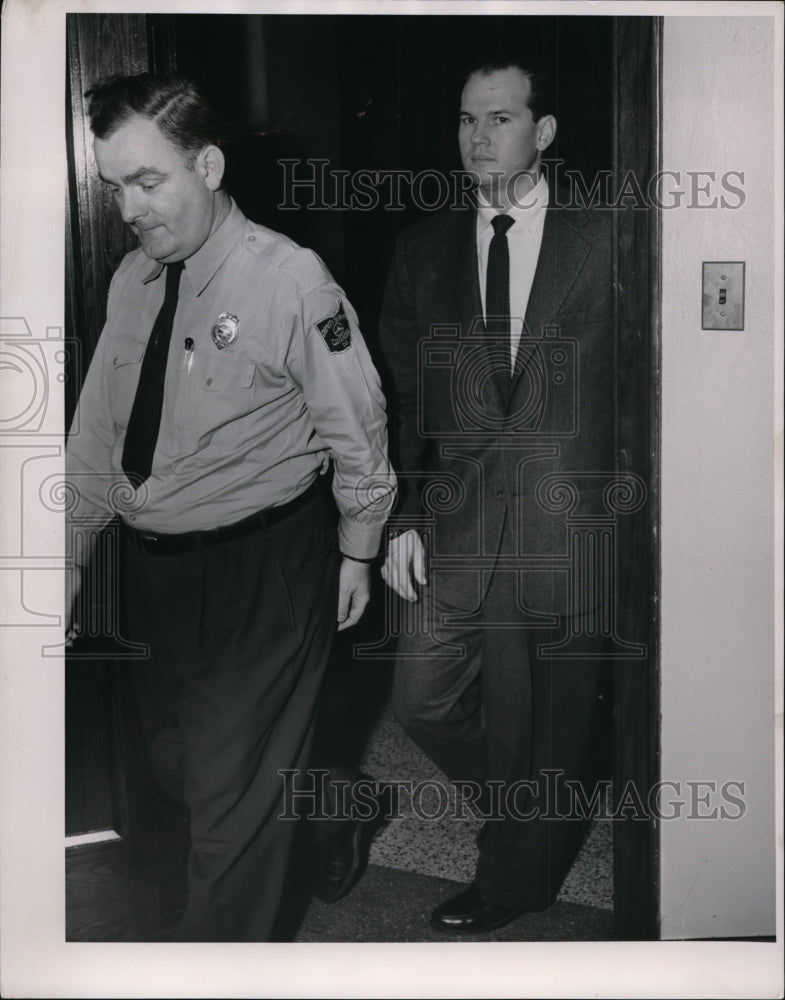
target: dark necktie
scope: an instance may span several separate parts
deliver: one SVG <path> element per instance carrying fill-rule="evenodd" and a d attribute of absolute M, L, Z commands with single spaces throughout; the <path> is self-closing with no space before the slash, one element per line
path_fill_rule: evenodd
<path fill-rule="evenodd" d="M 165 376 L 174 318 L 177 306 L 180 277 L 185 264 L 181 261 L 167 265 L 165 297 L 154 324 L 142 363 L 139 380 L 127 429 L 122 458 L 123 470 L 136 486 L 144 482 L 150 474 L 159 431 L 163 404 Z"/>
<path fill-rule="evenodd" d="M 509 282 L 510 274 L 507 232 L 514 223 L 514 219 L 507 215 L 502 214 L 494 217 L 491 221 L 494 231 L 489 248 L 486 281 L 485 307 L 487 332 L 498 335 L 500 341 L 493 345 L 493 353 L 498 359 L 499 366 L 505 375 L 504 381 L 506 386 L 510 373 L 510 335 L 511 331 Z"/>

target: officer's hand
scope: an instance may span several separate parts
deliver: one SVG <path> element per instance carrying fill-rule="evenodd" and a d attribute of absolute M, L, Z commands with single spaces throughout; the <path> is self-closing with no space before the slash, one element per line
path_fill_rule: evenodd
<path fill-rule="evenodd" d="M 351 627 L 359 621 L 369 601 L 371 581 L 371 568 L 369 564 L 364 563 L 344 557 L 341 562 L 339 579 L 338 620 L 338 631 Z"/>
<path fill-rule="evenodd" d="M 74 614 L 76 602 L 81 588 L 82 572 L 80 565 L 74 565 L 66 568 L 65 575 L 65 631 L 66 645 L 71 645 L 79 629 L 79 623 L 74 621 Z"/>
<path fill-rule="evenodd" d="M 411 529 L 391 539 L 389 543 L 387 557 L 382 569 L 382 577 L 390 587 L 402 597 L 411 602 L 416 602 L 418 599 L 413 580 L 422 586 L 427 586 L 425 566 L 425 550 L 419 534 L 416 530 Z"/>

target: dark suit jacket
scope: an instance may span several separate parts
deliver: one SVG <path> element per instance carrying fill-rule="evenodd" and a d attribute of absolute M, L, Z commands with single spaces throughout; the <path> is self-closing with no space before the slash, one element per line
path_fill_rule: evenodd
<path fill-rule="evenodd" d="M 380 332 L 381 348 L 391 381 L 388 391 L 396 418 L 392 430 L 396 466 L 400 473 L 399 525 L 417 524 L 426 529 L 437 574 L 441 596 L 460 607 L 474 607 L 486 589 L 488 574 L 478 570 L 492 566 L 500 545 L 506 516 L 520 557 L 522 595 L 528 608 L 543 615 L 567 614 L 570 571 L 570 530 L 583 518 L 607 518 L 602 493 L 614 469 L 614 343 L 610 212 L 549 208 L 515 371 L 509 377 L 509 344 L 487 332 L 483 323 L 476 250 L 476 210 L 449 210 L 407 229 L 399 238 L 384 300 Z"/>

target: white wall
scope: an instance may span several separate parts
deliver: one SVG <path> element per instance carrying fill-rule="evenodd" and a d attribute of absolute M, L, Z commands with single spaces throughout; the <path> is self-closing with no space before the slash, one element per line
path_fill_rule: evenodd
<path fill-rule="evenodd" d="M 764 935 L 775 933 L 774 726 L 774 499 L 773 436 L 775 313 L 775 200 L 775 150 L 781 123 L 774 109 L 775 18 L 665 17 L 663 84 L 663 167 L 674 171 L 717 171 L 717 185 L 724 171 L 743 170 L 745 203 L 739 208 L 682 208 L 663 212 L 662 401 L 662 779 L 685 781 L 744 781 L 746 812 L 740 820 L 682 819 L 661 822 L 661 934 L 664 939 Z M 701 331 L 701 262 L 746 260 L 746 318 L 743 332 Z M 700 812 L 719 804 L 719 794 Z"/>

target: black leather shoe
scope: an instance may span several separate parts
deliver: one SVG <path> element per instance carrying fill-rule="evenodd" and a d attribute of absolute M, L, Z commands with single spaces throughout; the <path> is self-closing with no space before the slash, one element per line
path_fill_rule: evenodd
<path fill-rule="evenodd" d="M 433 928 L 446 932 L 465 934 L 481 934 L 501 927 L 511 922 L 523 913 L 524 909 L 492 903 L 476 885 L 472 884 L 467 889 L 438 907 L 432 912 L 430 924 Z"/>
<path fill-rule="evenodd" d="M 314 865 L 314 894 L 324 902 L 331 903 L 343 898 L 358 882 L 367 866 L 371 843 L 375 835 L 387 821 L 391 788 L 380 783 L 376 795 L 363 797 L 364 805 L 372 798 L 375 804 L 372 817 L 365 819 L 348 819 L 335 822 L 336 830 L 316 843 Z"/>

